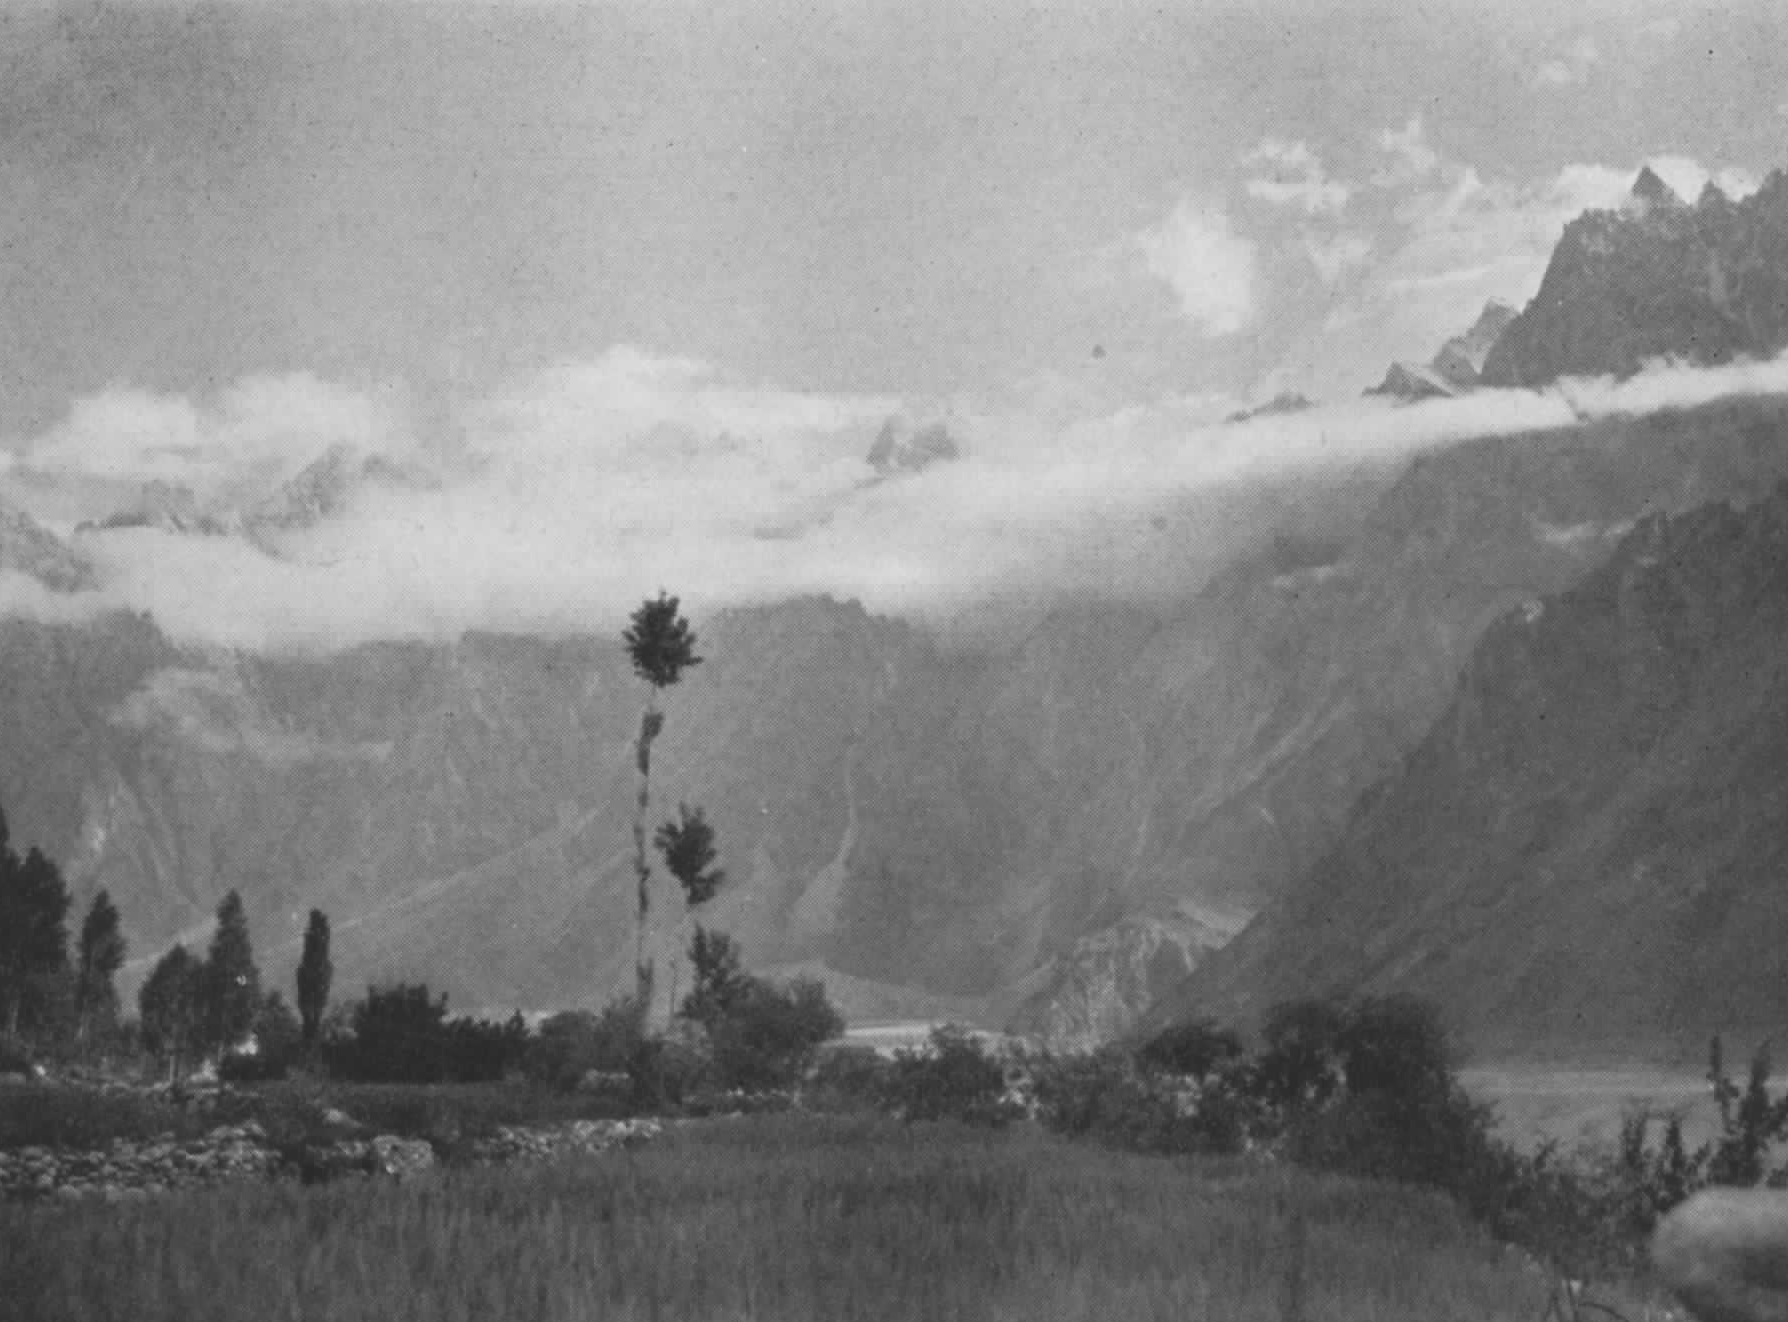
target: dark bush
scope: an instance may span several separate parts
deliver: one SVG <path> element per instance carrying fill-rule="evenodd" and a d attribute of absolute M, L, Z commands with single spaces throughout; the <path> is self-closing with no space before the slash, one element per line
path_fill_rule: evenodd
<path fill-rule="evenodd" d="M 1192 1082 L 1189 1075 L 1156 1072 L 1119 1048 L 1109 1047 L 1087 1054 L 1039 1059 L 1030 1065 L 1039 1119 L 1049 1128 L 1071 1137 L 1082 1137 L 1143 1152 L 1228 1154 L 1242 1150 L 1248 1140 L 1251 1109 L 1221 1070 L 1213 1069 L 1202 1082 Z"/>
<path fill-rule="evenodd" d="M 822 984 L 814 980 L 798 980 L 784 987 L 752 977 L 734 996 L 731 1004 L 707 1025 L 708 1044 L 716 1081 L 721 1088 L 757 1092 L 791 1088 L 809 1068 L 820 1045 L 842 1033 L 845 1021 L 828 999 Z"/>
<path fill-rule="evenodd" d="M 935 1027 L 924 1050 L 896 1052 L 890 1079 L 889 1099 L 893 1109 L 907 1121 L 952 1119 L 972 1124 L 1003 1125 L 1020 1115 L 1020 1108 L 1006 1098 L 1007 1087 L 1004 1067 L 969 1031 L 955 1024 Z"/>
<path fill-rule="evenodd" d="M 1268 1012 L 1262 1035 L 1264 1044 L 1254 1060 L 1253 1085 L 1267 1103 L 1292 1109 L 1321 1104 L 1340 1091 L 1344 1078 L 1340 1042 L 1348 1019 L 1342 1006 L 1322 1000 L 1297 1000 L 1276 1006 Z"/>
<path fill-rule="evenodd" d="M 386 987 L 369 987 L 366 998 L 348 1009 L 348 1033 L 333 1035 L 325 1045 L 324 1057 L 332 1076 L 352 1081 L 411 1083 L 500 1081 L 512 1068 L 519 1068 L 527 1053 L 528 1033 L 518 1015 L 506 1024 L 470 1019 L 447 1020 L 447 996 L 432 999 L 426 984 L 397 984 Z"/>
<path fill-rule="evenodd" d="M 639 1015 L 632 999 L 621 999 L 609 1004 L 598 1015 L 585 1011 L 561 1012 L 542 1022 L 522 1058 L 522 1070 L 530 1080 L 563 1090 L 576 1089 L 590 1073 L 629 1077 L 640 1056 L 643 1034 Z"/>
<path fill-rule="evenodd" d="M 1431 1004 L 1406 994 L 1362 999 L 1345 1010 L 1334 1039 L 1346 1088 L 1351 1094 L 1386 1093 L 1408 1097 L 1427 1097 L 1448 1087 L 1453 1077 L 1455 1057 L 1437 1012 Z"/>
<path fill-rule="evenodd" d="M 820 1051 L 804 1085 L 803 1100 L 808 1109 L 830 1112 L 861 1112 L 885 1108 L 888 1104 L 894 1069 L 893 1062 L 870 1048 L 858 1046 L 837 1046 Z"/>
<path fill-rule="evenodd" d="M 1035 1060 L 1030 1067 L 1039 1118 L 1047 1128 L 1070 1137 L 1089 1138 L 1140 1151 L 1173 1151 L 1179 1119 L 1173 1089 L 1139 1069 L 1134 1058 L 1119 1047 L 1105 1047 L 1093 1052 Z"/>
<path fill-rule="evenodd" d="M 1137 1052 L 1138 1064 L 1153 1072 L 1203 1079 L 1219 1066 L 1243 1056 L 1244 1045 L 1239 1034 L 1204 1018 L 1172 1025 L 1145 1041 Z"/>

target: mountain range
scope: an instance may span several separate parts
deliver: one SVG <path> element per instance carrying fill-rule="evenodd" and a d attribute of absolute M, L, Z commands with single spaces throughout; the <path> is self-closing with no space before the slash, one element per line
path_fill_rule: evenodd
<path fill-rule="evenodd" d="M 855 1017 L 967 1017 L 1073 1043 L 1122 1033 L 1149 1012 L 1258 1009 L 1264 997 L 1298 989 L 1439 985 L 1435 949 L 1492 981 L 1500 947 L 1429 934 L 1417 917 L 1466 923 L 1481 885 L 1446 849 L 1481 851 L 1502 925 L 1545 911 L 1530 894 L 1543 854 L 1561 895 L 1609 858 L 1583 843 L 1587 818 L 1636 784 L 1619 766 L 1697 700 L 1636 662 L 1611 641 L 1626 625 L 1595 621 L 1607 574 L 1647 575 L 1646 556 L 1757 556 L 1751 532 L 1689 537 L 1709 502 L 1733 502 L 1746 530 L 1788 472 L 1788 400 L 1753 398 L 1456 443 L 1414 458 L 1206 493 L 1185 515 L 1253 530 L 1215 573 L 1168 570 L 1151 600 L 1030 602 L 995 631 L 945 636 L 826 597 L 739 609 L 695 622 L 706 661 L 669 694 L 653 772 L 658 811 L 700 802 L 716 825 L 730 881 L 710 920 L 736 934 L 756 968 L 821 974 Z M 203 940 L 221 894 L 242 891 L 265 968 L 292 961 L 307 908 L 331 913 L 343 992 L 371 979 L 424 978 L 466 1009 L 599 1004 L 631 983 L 630 742 L 644 695 L 612 637 L 479 634 L 292 656 L 177 643 L 145 615 L 120 610 L 81 619 L 51 611 L 0 618 L 0 798 L 16 837 L 62 860 L 80 898 L 104 885 L 122 910 L 138 973 L 174 939 Z M 1681 204 L 1640 180 L 1632 207 L 1573 221 L 1528 308 L 1493 310 L 1435 360 L 1484 366 L 1479 384 L 1631 370 L 1660 353 L 1716 361 L 1773 344 L 1772 271 L 1788 271 L 1787 184 L 1777 175 L 1752 199 Z M 343 452 L 214 529 L 187 519 L 177 532 L 276 541 L 278 530 L 329 517 L 359 482 L 426 481 Z M 104 526 L 60 538 L 12 509 L 0 516 L 0 566 L 65 596 L 94 582 L 84 547 Z M 892 419 L 865 459 L 865 481 L 892 480 L 960 452 L 948 430 Z M 1529 982 L 1486 1004 L 1496 1031 L 1552 1033 L 1544 959 Z M 1524 702 L 1556 689 L 1574 735 L 1564 749 L 1514 746 Z M 1384 808 L 1452 785 L 1463 834 L 1423 836 L 1436 805 Z M 1711 321 L 1682 312 L 1718 270 L 1726 340 L 1699 338 Z M 1565 756 L 1549 800 L 1521 759 Z M 1383 850 L 1409 861 L 1381 893 L 1367 883 Z M 1719 801 L 1747 813 L 1765 794 L 1728 786 Z M 1422 899 L 1443 870 L 1461 902 Z M 1607 830 L 1644 827 L 1644 813 L 1622 809 Z M 1589 702 L 1590 678 L 1618 692 Z M 1314 937 L 1332 925 L 1353 948 Z"/>

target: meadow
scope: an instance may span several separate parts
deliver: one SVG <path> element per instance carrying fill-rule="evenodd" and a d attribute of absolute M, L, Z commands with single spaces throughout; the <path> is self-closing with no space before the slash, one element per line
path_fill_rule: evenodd
<path fill-rule="evenodd" d="M 1549 1278 L 1520 1254 L 1495 1244 L 1440 1194 L 1225 1159 L 1155 1159 L 1057 1140 L 1024 1125 L 1001 1131 L 873 1119 L 768 1116 L 680 1123 L 645 1148 L 560 1166 L 449 1170 L 411 1184 L 264 1185 L 123 1204 L 59 1202 L 0 1206 L 0 1313 L 9 1319 L 156 1322 L 551 1322 L 648 1319 L 682 1322 L 1092 1322 L 1109 1318 L 1411 1322 L 1537 1319 L 1545 1313 Z"/>

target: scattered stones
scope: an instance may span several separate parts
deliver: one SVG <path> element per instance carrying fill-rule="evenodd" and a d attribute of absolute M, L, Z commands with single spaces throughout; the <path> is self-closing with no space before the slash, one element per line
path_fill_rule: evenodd
<path fill-rule="evenodd" d="M 110 1201 L 131 1200 L 171 1190 L 213 1186 L 227 1182 L 295 1177 L 311 1184 L 345 1177 L 413 1180 L 437 1169 L 440 1160 L 428 1141 L 389 1135 L 312 1145 L 283 1153 L 272 1147 L 262 1126 L 252 1121 L 213 1128 L 203 1138 L 177 1143 L 170 1134 L 145 1142 L 116 1141 L 106 1150 L 71 1150 L 31 1147 L 0 1153 L 0 1199 L 101 1198 Z M 592 1155 L 649 1141 L 662 1131 L 656 1120 L 582 1121 L 551 1129 L 506 1127 L 469 1145 L 472 1161 L 488 1164 Z M 344 1126 L 354 1123 L 338 1111 L 325 1118 Z"/>
<path fill-rule="evenodd" d="M 633 1146 L 657 1137 L 661 1131 L 659 1122 L 647 1119 L 616 1121 L 578 1121 L 555 1129 L 538 1129 L 503 1126 L 492 1136 L 472 1141 L 471 1152 L 473 1160 L 485 1163 L 557 1159 L 570 1156 L 596 1155 L 618 1146 Z"/>

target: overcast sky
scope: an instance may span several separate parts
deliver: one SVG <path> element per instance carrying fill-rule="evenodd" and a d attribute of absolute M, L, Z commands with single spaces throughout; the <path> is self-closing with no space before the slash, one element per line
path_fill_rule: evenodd
<path fill-rule="evenodd" d="M 1788 16 L 1779 4 L 1073 4 L 645 4 L 0 7 L 0 447 L 43 464 L 188 481 L 275 450 L 299 459 L 344 436 L 374 448 L 512 447 L 559 473 L 571 438 L 608 426 L 599 474 L 650 472 L 664 456 L 621 443 L 661 422 L 768 438 L 800 504 L 855 489 L 813 438 L 844 435 L 853 457 L 888 410 L 949 413 L 988 447 L 1185 429 L 1288 387 L 1340 402 L 1377 380 L 1392 357 L 1427 358 L 1491 297 L 1525 301 L 1564 222 L 1587 206 L 1614 204 L 1646 160 L 1690 193 L 1711 175 L 1739 194 L 1788 161 Z M 754 529 L 792 516 L 773 502 L 750 511 Z"/>

